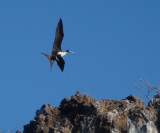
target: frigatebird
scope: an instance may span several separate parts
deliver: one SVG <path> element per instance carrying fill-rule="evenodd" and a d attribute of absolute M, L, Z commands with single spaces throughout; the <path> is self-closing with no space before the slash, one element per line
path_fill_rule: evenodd
<path fill-rule="evenodd" d="M 53 48 L 51 54 L 40 53 L 46 56 L 50 61 L 50 65 L 51 69 L 49 70 L 52 70 L 52 67 L 53 65 L 55 59 L 56 61 L 62 72 L 63 72 L 64 68 L 65 62 L 62 57 L 68 53 L 74 53 L 69 50 L 63 51 L 61 49 L 61 44 L 64 36 L 63 29 L 63 25 L 61 17 L 60 19 L 56 29 L 55 38 L 53 45 Z"/>

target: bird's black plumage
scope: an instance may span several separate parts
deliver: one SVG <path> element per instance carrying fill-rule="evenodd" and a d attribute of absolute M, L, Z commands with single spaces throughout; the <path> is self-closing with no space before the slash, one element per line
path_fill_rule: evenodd
<path fill-rule="evenodd" d="M 64 35 L 63 30 L 63 26 L 62 19 L 60 19 L 56 29 L 55 40 L 54 40 L 52 54 L 54 54 L 60 51 L 61 51 L 61 45 L 63 38 Z"/>
<path fill-rule="evenodd" d="M 67 53 L 72 51 L 67 50 L 64 52 L 63 53 L 61 49 L 61 45 L 64 35 L 63 30 L 63 26 L 62 19 L 60 19 L 56 29 L 55 38 L 53 45 L 53 48 L 51 54 L 47 54 L 41 53 L 44 55 L 50 60 L 50 64 L 51 68 L 51 70 L 55 59 L 57 62 L 57 63 L 61 70 L 62 72 L 64 69 L 65 62 L 62 57 L 63 56 Z M 63 55 L 61 54 L 62 52 L 63 54 Z"/>
<path fill-rule="evenodd" d="M 58 66 L 60 67 L 61 71 L 63 71 L 65 62 L 61 56 L 57 56 L 57 57 L 59 61 L 57 61 Z"/>

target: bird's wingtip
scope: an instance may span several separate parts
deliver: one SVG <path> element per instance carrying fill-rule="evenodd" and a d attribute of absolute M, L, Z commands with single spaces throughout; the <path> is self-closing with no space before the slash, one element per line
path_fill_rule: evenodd
<path fill-rule="evenodd" d="M 60 17 L 59 21 L 62 21 L 62 18 Z"/>

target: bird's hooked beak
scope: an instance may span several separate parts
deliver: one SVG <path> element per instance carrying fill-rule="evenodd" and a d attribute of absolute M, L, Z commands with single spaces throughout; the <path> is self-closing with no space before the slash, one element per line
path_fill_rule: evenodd
<path fill-rule="evenodd" d="M 73 53 L 75 52 L 69 51 L 69 53 Z"/>

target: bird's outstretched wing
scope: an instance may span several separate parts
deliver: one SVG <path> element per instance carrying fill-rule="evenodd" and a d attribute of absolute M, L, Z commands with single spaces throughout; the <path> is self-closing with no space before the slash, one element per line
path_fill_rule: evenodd
<path fill-rule="evenodd" d="M 60 50 L 61 52 L 61 43 L 64 35 L 63 30 L 63 26 L 62 19 L 60 19 L 56 29 L 55 39 L 53 45 L 53 52 L 57 52 L 57 50 Z"/>
<path fill-rule="evenodd" d="M 60 68 L 63 73 L 64 66 L 65 64 L 65 62 L 61 56 L 57 56 L 58 60 L 56 60 L 58 65 Z"/>

